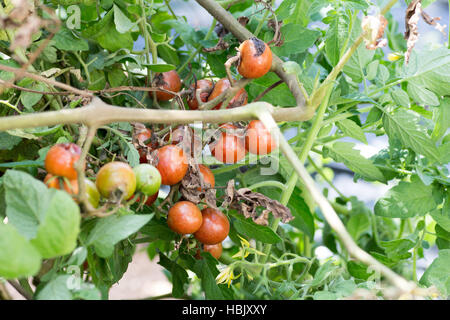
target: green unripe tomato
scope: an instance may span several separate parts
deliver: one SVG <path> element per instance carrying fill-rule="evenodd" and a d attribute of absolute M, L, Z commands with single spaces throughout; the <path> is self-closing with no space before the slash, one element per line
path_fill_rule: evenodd
<path fill-rule="evenodd" d="M 144 195 L 151 196 L 158 192 L 161 184 L 161 175 L 158 169 L 151 165 L 146 163 L 142 163 L 134 167 L 133 170 L 136 176 L 136 190 L 142 192 Z"/>
<path fill-rule="evenodd" d="M 86 192 L 88 200 L 93 207 L 96 208 L 98 207 L 100 198 L 100 194 L 94 182 L 88 179 L 85 179 Z"/>

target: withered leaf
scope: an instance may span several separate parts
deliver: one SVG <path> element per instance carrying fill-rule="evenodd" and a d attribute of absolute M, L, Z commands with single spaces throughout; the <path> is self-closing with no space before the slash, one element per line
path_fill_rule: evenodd
<path fill-rule="evenodd" d="M 279 202 L 268 197 L 260 193 L 254 192 L 247 188 L 241 188 L 235 191 L 234 184 L 234 180 L 229 180 L 226 190 L 226 198 L 222 206 L 225 207 L 229 206 L 230 207 L 237 210 L 247 218 L 252 218 L 254 222 L 260 225 L 268 225 L 269 212 L 271 212 L 275 218 L 280 218 L 283 223 L 287 223 L 294 218 L 291 213 L 290 209 L 283 205 Z M 260 207 L 264 208 L 261 214 L 258 214 L 257 209 Z"/>
<path fill-rule="evenodd" d="M 217 209 L 216 198 L 216 190 L 212 188 L 210 184 L 205 182 L 198 168 L 198 164 L 194 158 L 190 158 L 189 161 L 188 171 L 182 180 L 180 187 L 180 191 L 185 199 L 192 202 L 196 204 L 203 202 L 207 204 L 210 207 Z"/>

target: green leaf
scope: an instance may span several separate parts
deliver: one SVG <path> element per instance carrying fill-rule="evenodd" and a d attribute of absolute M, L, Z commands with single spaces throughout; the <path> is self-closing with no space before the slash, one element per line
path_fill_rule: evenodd
<path fill-rule="evenodd" d="M 71 277 L 70 275 L 60 275 L 46 284 L 43 288 L 38 291 L 36 295 L 36 300 L 72 300 L 73 298 L 72 294 L 68 287 L 68 283 Z"/>
<path fill-rule="evenodd" d="M 333 264 L 333 260 L 330 260 L 321 265 L 314 275 L 314 278 L 311 283 L 311 287 L 315 287 L 319 286 L 336 270 L 337 266 Z"/>
<path fill-rule="evenodd" d="M 73 35 L 72 31 L 64 27 L 63 26 L 55 35 L 52 40 L 52 45 L 58 49 L 64 51 L 85 51 L 89 50 L 88 44 L 84 39 L 77 38 Z"/>
<path fill-rule="evenodd" d="M 189 278 L 186 270 L 178 264 L 171 260 L 166 256 L 160 252 L 160 258 L 158 264 L 170 271 L 172 275 L 172 279 L 171 279 L 173 287 L 172 288 L 172 295 L 176 298 L 182 298 L 185 293 L 185 285 L 189 283 Z"/>
<path fill-rule="evenodd" d="M 12 279 L 31 276 L 35 275 L 40 270 L 41 262 L 41 257 L 39 253 L 12 225 L 6 224 L 3 224 L 0 219 L 0 277 L 3 277 L 7 279 Z"/>
<path fill-rule="evenodd" d="M 431 213 L 432 218 L 444 229 L 448 232 L 450 232 L 450 193 L 448 190 L 446 197 L 445 202 L 441 210 L 433 210 Z"/>
<path fill-rule="evenodd" d="M 138 30 L 135 23 L 132 22 L 121 10 L 118 6 L 114 4 L 113 6 L 114 14 L 114 20 L 116 28 L 117 31 L 122 34 L 127 32 L 130 31 L 136 31 Z"/>
<path fill-rule="evenodd" d="M 0 132 L 0 150 L 11 150 L 23 140 L 21 138 L 10 134 L 6 132 Z"/>
<path fill-rule="evenodd" d="M 336 123 L 337 127 L 347 136 L 355 139 L 367 144 L 367 140 L 363 131 L 360 126 L 359 126 L 353 121 L 348 119 L 344 119 Z"/>
<path fill-rule="evenodd" d="M 438 140 L 439 139 L 444 136 L 447 131 L 450 127 L 450 98 L 448 97 L 444 97 L 444 98 L 441 102 L 438 108 L 436 108 L 435 126 L 431 136 L 434 141 Z"/>
<path fill-rule="evenodd" d="M 87 238 L 86 245 L 94 245 L 96 252 L 100 257 L 107 258 L 113 253 L 114 245 L 121 240 L 125 239 L 137 231 L 148 222 L 151 220 L 152 215 L 125 215 L 123 216 L 113 215 L 99 220 Z"/>
<path fill-rule="evenodd" d="M 376 202 L 374 209 L 376 215 L 394 218 L 406 218 L 424 215 L 432 210 L 437 206 L 433 199 L 432 188 L 431 186 L 426 186 L 417 176 L 413 176 L 410 182 L 402 181 L 397 185 L 392 188 L 381 198 Z"/>
<path fill-rule="evenodd" d="M 283 83 L 267 93 L 262 97 L 261 101 L 269 102 L 274 105 L 281 106 L 290 106 L 295 105 L 295 100 L 291 93 L 290 93 L 289 89 L 285 83 Z M 279 78 L 273 73 L 269 73 L 264 76 L 260 78 L 256 79 L 249 84 L 249 97 L 253 98 L 257 96 L 266 89 L 279 80 Z"/>
<path fill-rule="evenodd" d="M 35 104 L 39 102 L 43 95 L 38 93 L 30 92 L 23 91 L 20 96 L 20 99 L 25 108 L 31 111 L 33 110 L 32 108 Z M 34 83 L 30 86 L 28 86 L 28 88 L 33 90 L 40 91 L 44 92 L 47 88 L 43 83 Z"/>
<path fill-rule="evenodd" d="M 205 293 L 205 298 L 209 300 L 223 300 L 227 298 L 223 291 L 217 284 L 215 279 L 219 272 L 216 267 L 217 261 L 210 255 L 202 253 L 202 259 L 197 261 L 194 266 L 193 270 L 196 274 L 201 280 L 202 287 Z"/>
<path fill-rule="evenodd" d="M 151 241 L 157 240 L 157 239 L 169 241 L 173 240 L 175 237 L 175 233 L 168 227 L 167 222 L 154 219 L 153 219 L 143 227 L 141 228 L 140 232 L 144 234 L 152 239 Z"/>
<path fill-rule="evenodd" d="M 380 246 L 384 248 L 387 256 L 390 260 L 396 261 L 409 258 L 412 254 L 408 251 L 414 247 L 417 242 L 417 239 L 414 240 L 410 239 L 397 239 L 399 240 L 385 241 L 381 241 Z"/>
<path fill-rule="evenodd" d="M 450 261 L 450 249 L 439 250 L 439 256 L 431 264 L 427 269 L 421 278 L 419 282 L 424 285 L 429 286 L 434 285 L 446 299 L 450 294 L 450 267 L 449 269 Z"/>
<path fill-rule="evenodd" d="M 426 104 L 435 105 L 439 104 L 436 96 L 441 96 L 450 95 L 450 87 L 446 84 L 450 82 L 450 50 L 444 47 L 435 49 L 419 51 L 413 50 L 409 63 L 405 67 L 403 71 L 403 79 L 408 82 L 407 89 L 410 96 L 419 103 Z"/>
<path fill-rule="evenodd" d="M 6 213 L 10 223 L 18 229 L 21 234 L 30 239 L 36 236 L 39 224 L 44 220 L 50 201 L 50 197 L 47 186 L 42 182 L 35 179 L 30 175 L 22 171 L 8 170 L 3 177 L 3 183 L 5 190 L 5 196 L 7 208 Z"/>
<path fill-rule="evenodd" d="M 326 33 L 325 40 L 325 50 L 327 57 L 333 67 L 338 63 L 341 56 L 341 52 L 345 51 L 344 45 L 348 37 L 349 19 L 347 15 L 336 13 L 334 16 Z"/>
<path fill-rule="evenodd" d="M 272 50 L 276 55 L 283 56 L 289 56 L 293 54 L 301 53 L 305 51 L 312 46 L 317 39 L 320 35 L 320 31 L 312 30 L 308 29 L 298 24 L 288 24 L 283 26 L 282 26 L 280 31 L 284 38 L 284 43 L 279 47 L 273 47 Z M 266 37 L 272 38 L 273 34 L 271 35 L 269 31 L 267 34 L 266 32 Z"/>
<path fill-rule="evenodd" d="M 123 70 L 120 68 L 114 68 L 114 69 L 108 72 L 107 75 L 108 81 L 110 85 L 112 88 L 117 87 L 124 85 L 126 85 L 127 81 L 127 77 Z"/>
<path fill-rule="evenodd" d="M 404 107 L 408 107 L 410 104 L 410 102 L 408 94 L 403 90 L 399 88 L 396 88 L 392 90 L 391 95 L 395 103 L 400 106 Z"/>
<path fill-rule="evenodd" d="M 367 65 L 366 70 L 367 73 L 366 78 L 371 81 L 372 80 L 376 77 L 378 70 L 379 64 L 379 60 L 374 60 Z"/>
<path fill-rule="evenodd" d="M 342 142 L 337 141 L 331 146 L 327 146 L 323 148 L 323 153 L 324 157 L 330 157 L 336 161 L 344 163 L 348 168 L 369 180 L 375 180 L 385 182 L 385 178 L 381 171 L 369 160 L 360 155 L 359 150 L 353 149 L 354 143 Z"/>
<path fill-rule="evenodd" d="M 314 223 L 314 218 L 310 210 L 310 209 L 301 195 L 301 191 L 296 187 L 293 191 L 292 195 L 289 200 L 288 207 L 295 218 L 288 223 L 306 234 L 310 239 L 313 239 L 315 230 Z"/>
<path fill-rule="evenodd" d="M 266 243 L 272 244 L 280 242 L 281 238 L 271 229 L 269 227 L 265 226 L 258 225 L 251 220 L 251 218 L 247 219 L 240 215 L 235 215 L 236 219 L 233 220 L 233 225 L 236 230 L 243 235 L 261 242 Z"/>
<path fill-rule="evenodd" d="M 176 69 L 175 65 L 171 64 L 147 64 L 143 63 L 142 65 L 155 72 L 165 72 L 170 71 Z"/>
<path fill-rule="evenodd" d="M 75 249 L 77 242 L 77 237 L 80 230 L 80 213 L 78 205 L 74 201 L 69 194 L 63 191 L 51 189 L 50 191 L 51 195 L 45 217 L 41 222 L 37 232 L 37 236 L 30 241 L 39 251 L 43 258 L 51 258 L 68 254 Z"/>
<path fill-rule="evenodd" d="M 383 122 L 386 132 L 391 139 L 399 139 L 405 147 L 410 148 L 416 152 L 434 160 L 439 160 L 439 151 L 429 136 L 426 134 L 424 126 L 419 123 L 420 119 L 414 112 L 400 108 L 398 109 L 392 114 L 384 111 Z"/>
<path fill-rule="evenodd" d="M 360 213 L 351 216 L 346 225 L 348 231 L 353 238 L 353 239 L 358 240 L 362 234 L 368 230 L 370 226 L 370 222 L 369 218 L 366 214 Z"/>

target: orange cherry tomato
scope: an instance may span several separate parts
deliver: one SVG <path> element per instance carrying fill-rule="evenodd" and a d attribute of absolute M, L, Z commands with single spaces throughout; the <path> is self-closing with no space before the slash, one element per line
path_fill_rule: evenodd
<path fill-rule="evenodd" d="M 215 179 L 214 175 L 210 169 L 206 166 L 201 164 L 199 164 L 199 170 L 205 184 L 209 185 L 209 187 L 214 188 L 215 184 Z M 198 188 L 199 191 L 201 191 L 201 188 Z"/>
<path fill-rule="evenodd" d="M 222 243 L 217 243 L 219 244 L 209 245 L 203 244 L 201 245 L 201 249 L 198 250 L 195 257 L 198 259 L 202 259 L 201 254 L 200 256 L 201 251 L 205 252 L 209 252 L 214 258 L 219 259 L 221 255 L 223 250 Z"/>
<path fill-rule="evenodd" d="M 272 63 L 272 53 L 270 47 L 266 43 L 254 37 L 244 41 L 239 47 L 240 57 L 238 67 L 238 71 L 243 77 L 248 78 L 258 78 L 263 76 L 270 70 Z"/>
<path fill-rule="evenodd" d="M 178 74 L 175 70 L 165 72 L 161 73 L 156 73 L 153 82 L 153 87 L 157 87 L 165 89 L 174 92 L 179 92 L 181 88 L 181 82 L 180 78 Z M 158 101 L 167 101 L 173 98 L 175 96 L 172 94 L 160 91 L 156 91 L 156 96 Z M 153 96 L 151 92 L 149 92 L 151 98 Z"/>
<path fill-rule="evenodd" d="M 241 88 L 231 100 L 227 108 L 228 109 L 241 106 L 247 104 L 248 100 L 248 95 L 244 88 Z M 208 102 L 212 100 L 232 86 L 227 78 L 222 78 L 224 79 L 220 79 L 215 85 L 214 88 L 208 98 Z M 217 110 L 221 108 L 222 104 L 222 102 L 221 102 L 211 109 L 216 110 Z"/>
<path fill-rule="evenodd" d="M 158 163 L 156 167 L 159 171 L 161 175 L 161 183 L 164 185 L 173 185 L 181 181 L 187 172 L 188 166 L 188 160 L 182 149 L 180 147 L 173 145 L 167 145 L 158 149 Z"/>
<path fill-rule="evenodd" d="M 81 152 L 81 148 L 77 145 L 73 143 L 62 143 L 60 144 L 56 144 L 51 147 L 48 152 L 45 159 L 45 167 L 48 173 L 57 176 L 65 177 L 72 180 L 77 178 L 77 173 L 74 167 L 74 163 L 80 158 Z"/>
<path fill-rule="evenodd" d="M 225 214 L 218 210 L 211 208 L 206 208 L 201 211 L 202 215 L 202 223 L 199 229 L 194 233 L 194 237 L 203 244 L 212 245 L 222 242 L 228 235 L 230 229 L 230 225 L 228 219 Z"/>
<path fill-rule="evenodd" d="M 198 108 L 198 103 L 195 90 L 201 90 L 200 97 L 202 102 L 206 102 L 213 89 L 214 85 L 213 82 L 207 79 L 201 79 L 196 82 L 196 84 L 192 84 L 190 87 L 193 91 L 193 92 L 189 97 L 187 100 L 188 105 L 191 110 L 197 110 Z"/>
<path fill-rule="evenodd" d="M 276 141 L 272 137 L 271 133 L 266 129 L 263 123 L 259 120 L 253 120 L 248 124 L 245 140 L 246 138 L 246 148 L 250 153 L 260 155 L 264 155 L 272 152 L 277 146 Z"/>

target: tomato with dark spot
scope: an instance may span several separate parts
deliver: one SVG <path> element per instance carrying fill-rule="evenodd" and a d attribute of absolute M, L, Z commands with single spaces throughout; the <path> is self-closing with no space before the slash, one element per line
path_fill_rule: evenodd
<path fill-rule="evenodd" d="M 214 258 L 219 259 L 221 255 L 223 250 L 222 243 L 217 243 L 219 244 L 209 245 L 203 244 L 201 245 L 201 249 L 198 250 L 195 257 L 198 259 L 202 259 L 201 254 L 202 250 L 204 252 L 209 252 Z"/>
<path fill-rule="evenodd" d="M 60 143 L 62 144 L 57 144 L 51 147 L 48 152 L 45 159 L 45 167 L 48 173 L 57 176 L 65 177 L 72 180 L 77 178 L 77 173 L 74 167 L 75 162 L 80 158 L 81 152 L 81 148 L 77 145 L 73 143 Z"/>
<path fill-rule="evenodd" d="M 271 134 L 265 127 L 263 123 L 259 120 L 253 120 L 248 124 L 245 140 L 246 144 L 246 148 L 250 153 L 260 155 L 264 155 L 270 153 L 277 147 L 277 143 L 273 138 Z"/>
<path fill-rule="evenodd" d="M 206 166 L 205 165 L 199 164 L 199 168 L 200 174 L 203 179 L 203 181 L 206 185 L 204 186 L 208 186 L 209 184 L 209 188 L 214 188 L 215 184 L 215 179 L 214 175 L 210 169 Z M 199 191 L 201 191 L 201 188 L 198 188 Z"/>
<path fill-rule="evenodd" d="M 212 100 L 218 96 L 232 86 L 227 78 L 222 78 L 215 84 L 214 88 L 208 98 L 208 102 Z M 227 107 L 229 109 L 241 106 L 247 104 L 248 100 L 248 95 L 244 88 L 241 88 L 231 100 Z M 211 109 L 216 110 L 221 109 L 222 102 Z"/>
<path fill-rule="evenodd" d="M 194 237 L 199 241 L 204 244 L 213 245 L 222 242 L 228 235 L 230 229 L 230 225 L 228 219 L 225 214 L 218 210 L 213 208 L 206 208 L 201 211 L 202 215 L 203 221 L 199 229 L 194 233 Z"/>
<path fill-rule="evenodd" d="M 161 175 L 161 183 L 164 185 L 173 185 L 181 181 L 187 172 L 188 166 L 188 160 L 182 149 L 180 147 L 173 145 L 167 145 L 162 147 L 157 150 L 158 163 L 156 167 L 159 171 Z"/>
<path fill-rule="evenodd" d="M 169 210 L 167 219 L 167 223 L 170 229 L 179 234 L 191 234 L 195 232 L 199 229 L 202 224 L 203 220 L 201 212 L 195 204 L 189 201 L 179 201 L 172 206 Z"/>
<path fill-rule="evenodd" d="M 196 90 L 200 90 L 200 98 L 203 103 L 207 102 L 208 98 L 212 91 L 214 87 L 214 85 L 212 81 L 207 79 L 202 79 L 200 80 L 199 80 L 195 83 L 190 86 L 190 87 L 193 92 L 191 94 L 187 99 L 187 103 L 190 109 L 193 110 L 197 110 L 199 106 L 196 96 Z"/>
<path fill-rule="evenodd" d="M 245 148 L 245 143 L 244 139 L 236 135 L 225 132 L 221 132 L 220 138 L 214 142 L 210 144 L 211 153 L 217 160 L 223 163 L 230 164 L 236 163 L 244 158 L 247 152 Z"/>
<path fill-rule="evenodd" d="M 178 74 L 175 70 L 165 72 L 161 73 L 156 73 L 152 85 L 153 87 L 157 87 L 174 92 L 179 92 L 181 88 L 181 82 L 180 78 Z M 166 92 L 160 91 L 156 91 L 156 97 L 158 101 L 167 101 L 173 98 L 174 95 Z M 149 91 L 150 97 L 153 97 L 153 93 Z"/>
<path fill-rule="evenodd" d="M 262 41 L 255 37 L 244 41 L 239 47 L 240 58 L 237 70 L 243 77 L 248 78 L 259 78 L 263 76 L 270 70 L 272 63 L 272 53 L 270 47 L 266 43 Z"/>
<path fill-rule="evenodd" d="M 116 161 L 110 162 L 101 167 L 97 174 L 96 181 L 96 185 L 98 190 L 103 197 L 108 198 L 112 196 L 117 192 L 120 192 L 120 196 L 127 200 L 132 197 L 136 189 L 136 178 L 135 174 L 133 170 L 127 163 Z"/>

